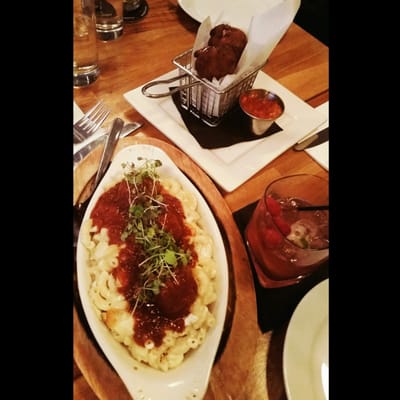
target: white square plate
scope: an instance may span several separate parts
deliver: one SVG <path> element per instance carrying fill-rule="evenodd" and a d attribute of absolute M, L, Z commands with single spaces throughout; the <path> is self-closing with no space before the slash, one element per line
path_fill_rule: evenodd
<path fill-rule="evenodd" d="M 221 187 L 228 192 L 233 191 L 257 172 L 297 142 L 326 121 L 326 116 L 309 105 L 262 71 L 260 70 L 252 87 L 257 88 L 264 88 L 274 92 L 281 97 L 285 104 L 285 113 L 276 121 L 283 130 L 270 136 L 260 139 L 235 144 L 227 147 L 209 150 L 201 147 L 194 137 L 187 129 L 171 97 L 149 98 L 142 94 L 141 90 L 142 86 L 125 93 L 124 97 L 132 106 L 187 154 Z M 175 69 L 155 79 L 156 80 L 167 79 L 178 75 L 179 70 Z"/>

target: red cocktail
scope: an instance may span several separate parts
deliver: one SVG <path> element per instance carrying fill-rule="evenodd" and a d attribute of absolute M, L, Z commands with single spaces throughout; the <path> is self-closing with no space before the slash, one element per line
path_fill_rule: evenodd
<path fill-rule="evenodd" d="M 259 281 L 262 286 L 268 288 L 282 287 L 296 283 L 316 270 L 329 256 L 329 213 L 328 209 L 329 199 L 328 182 L 317 176 L 306 174 L 301 174 L 281 178 L 271 183 L 266 189 L 264 195 L 260 200 L 245 230 L 246 242 Z"/>

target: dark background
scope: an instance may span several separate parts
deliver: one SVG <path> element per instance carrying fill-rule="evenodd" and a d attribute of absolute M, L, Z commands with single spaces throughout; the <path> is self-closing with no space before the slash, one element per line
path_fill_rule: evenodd
<path fill-rule="evenodd" d="M 314 36 L 326 45 L 329 46 L 329 0 L 301 0 L 301 4 L 295 17 L 294 22 L 301 26 L 305 30 Z"/>

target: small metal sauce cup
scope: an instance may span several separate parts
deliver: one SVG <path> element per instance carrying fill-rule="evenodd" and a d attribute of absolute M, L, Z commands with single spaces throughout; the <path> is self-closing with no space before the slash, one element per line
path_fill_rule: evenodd
<path fill-rule="evenodd" d="M 283 114 L 285 106 L 281 98 L 276 94 L 265 89 L 249 89 L 240 94 L 239 103 L 242 110 L 247 116 L 249 130 L 250 130 L 252 134 L 259 136 L 263 134 L 268 130 L 275 120 Z M 275 113 L 269 117 L 265 117 L 265 118 L 254 113 L 250 107 L 256 105 L 257 102 L 265 101 L 266 98 L 268 101 L 268 105 L 265 110 L 275 103 L 279 106 L 280 111 Z M 251 98 L 251 105 L 249 104 L 248 99 Z"/>

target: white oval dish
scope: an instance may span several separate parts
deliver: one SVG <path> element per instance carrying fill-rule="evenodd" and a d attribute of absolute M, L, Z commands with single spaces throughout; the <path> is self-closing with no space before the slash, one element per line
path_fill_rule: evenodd
<path fill-rule="evenodd" d="M 163 150 L 152 145 L 138 144 L 126 147 L 116 155 L 109 169 L 96 190 L 88 206 L 83 220 L 88 219 L 91 211 L 108 184 L 116 179 L 121 174 L 123 162 L 137 162 L 137 157 L 162 160 L 162 166 L 157 170 L 161 176 L 173 177 L 179 181 L 184 189 L 191 192 L 196 196 L 198 203 L 198 211 L 201 215 L 204 222 L 204 227 L 214 240 L 214 253 L 217 269 L 216 285 L 217 299 L 212 308 L 212 312 L 216 319 L 216 324 L 208 330 L 204 341 L 199 348 L 187 354 L 182 364 L 174 369 L 164 372 L 151 368 L 133 359 L 126 348 L 114 339 L 107 327 L 98 319 L 88 293 L 90 282 L 86 260 L 86 251 L 78 236 L 77 253 L 77 277 L 78 289 L 83 309 L 89 325 L 100 347 L 124 383 L 132 397 L 139 400 L 172 399 L 176 400 L 201 399 L 206 392 L 211 371 L 218 348 L 224 325 L 227 307 L 228 295 L 228 264 L 223 240 L 217 223 L 213 214 L 203 196 Z"/>
<path fill-rule="evenodd" d="M 328 400 L 329 386 L 329 326 L 328 309 L 329 279 L 325 279 L 314 287 L 304 296 L 295 309 L 288 326 L 285 338 L 283 353 L 283 376 L 288 400 Z"/>

